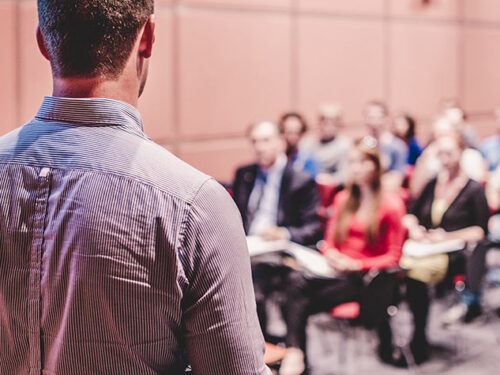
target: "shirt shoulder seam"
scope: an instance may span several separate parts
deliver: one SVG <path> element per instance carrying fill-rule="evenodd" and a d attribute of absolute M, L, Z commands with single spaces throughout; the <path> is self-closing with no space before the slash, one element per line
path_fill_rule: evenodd
<path fill-rule="evenodd" d="M 124 174 L 103 169 L 95 168 L 76 167 L 72 168 L 64 167 L 60 167 L 47 165 L 31 164 L 20 163 L 14 162 L 0 161 L 0 165 L 2 164 L 15 165 L 23 167 L 40 168 L 46 167 L 51 168 L 57 170 L 70 170 L 75 171 L 79 170 L 111 175 L 121 178 L 134 181 L 157 190 L 165 194 L 173 197 L 191 206 L 196 196 L 201 189 L 205 184 L 205 183 L 214 178 L 208 177 L 202 182 L 198 188 L 194 188 L 194 193 L 187 198 L 181 196 L 167 191 L 160 187 L 152 183 L 130 175 Z"/>

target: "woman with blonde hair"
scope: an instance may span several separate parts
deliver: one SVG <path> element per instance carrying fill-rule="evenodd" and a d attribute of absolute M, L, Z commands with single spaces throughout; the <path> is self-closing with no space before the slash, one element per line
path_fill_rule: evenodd
<path fill-rule="evenodd" d="M 485 250 L 483 241 L 487 230 L 489 211 L 484 190 L 481 184 L 469 178 L 460 165 L 464 144 L 460 137 L 454 134 L 440 136 L 436 141 L 436 147 L 440 170 L 437 176 L 427 183 L 419 197 L 410 205 L 410 214 L 405 217 L 403 223 L 407 227 L 409 238 L 422 248 L 431 244 L 444 244 L 452 240 L 460 240 L 475 246 L 467 262 L 466 273 L 466 289 L 462 295 L 463 303 L 454 308 L 442 317 L 443 323 L 450 323 L 458 320 L 471 321 L 481 313 L 479 298 L 480 286 L 483 272 L 477 263 L 484 259 Z M 426 333 L 427 320 L 430 302 L 428 294 L 428 285 L 435 285 L 443 281 L 449 272 L 449 256 L 445 253 L 423 257 L 403 257 L 400 264 L 409 270 L 407 280 L 407 299 L 414 318 L 414 332 L 410 347 L 417 364 L 424 362 L 428 356 L 428 345 Z"/>

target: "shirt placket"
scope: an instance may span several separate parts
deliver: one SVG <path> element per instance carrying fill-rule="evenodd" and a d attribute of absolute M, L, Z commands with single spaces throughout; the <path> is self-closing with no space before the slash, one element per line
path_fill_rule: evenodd
<path fill-rule="evenodd" d="M 30 366 L 30 375 L 39 375 L 41 371 L 41 289 L 42 250 L 44 231 L 44 227 L 50 188 L 51 169 L 43 167 L 39 173 L 33 224 L 33 237 L 31 251 L 30 270 L 29 289 L 28 312 L 29 334 Z"/>

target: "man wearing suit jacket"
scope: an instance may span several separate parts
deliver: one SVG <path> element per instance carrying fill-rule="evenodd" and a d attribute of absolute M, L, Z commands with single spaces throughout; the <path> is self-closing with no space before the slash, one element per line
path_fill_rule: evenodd
<path fill-rule="evenodd" d="M 246 234 L 259 236 L 266 240 L 282 240 L 286 239 L 306 246 L 313 245 L 322 238 L 321 227 L 317 217 L 318 201 L 317 188 L 315 182 L 308 173 L 294 169 L 288 161 L 284 151 L 284 143 L 281 138 L 278 126 L 270 122 L 261 122 L 252 125 L 247 132 L 255 153 L 256 163 L 237 169 L 233 188 L 234 198 L 242 217 Z M 272 340 L 267 333 L 266 301 L 271 293 L 278 289 L 283 288 L 283 281 L 289 269 L 281 261 L 280 257 L 272 256 L 261 261 L 253 260 L 252 269 L 259 317 L 262 329 L 267 340 Z"/>
<path fill-rule="evenodd" d="M 317 188 L 314 181 L 309 174 L 295 169 L 288 162 L 283 150 L 283 142 L 280 136 L 278 125 L 270 122 L 259 122 L 250 127 L 248 134 L 256 155 L 256 163 L 242 167 L 237 170 L 233 188 L 234 198 L 242 217 L 247 235 L 258 235 L 268 240 L 288 239 L 303 245 L 314 245 L 321 237 L 321 228 L 317 216 L 318 201 Z"/>

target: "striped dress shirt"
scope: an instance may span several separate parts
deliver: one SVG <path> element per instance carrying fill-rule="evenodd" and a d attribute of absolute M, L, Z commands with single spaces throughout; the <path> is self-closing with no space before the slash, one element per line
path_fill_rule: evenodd
<path fill-rule="evenodd" d="M 125 103 L 108 99 L 75 99 L 46 97 L 34 120 L 0 138 L 0 375 L 156 374 L 181 375 L 189 362 L 195 375 L 270 374 L 263 362 L 264 343 L 256 315 L 248 252 L 240 216 L 229 195 L 212 179 L 187 165 L 153 142 L 144 134 L 140 115 L 135 108 Z"/>

